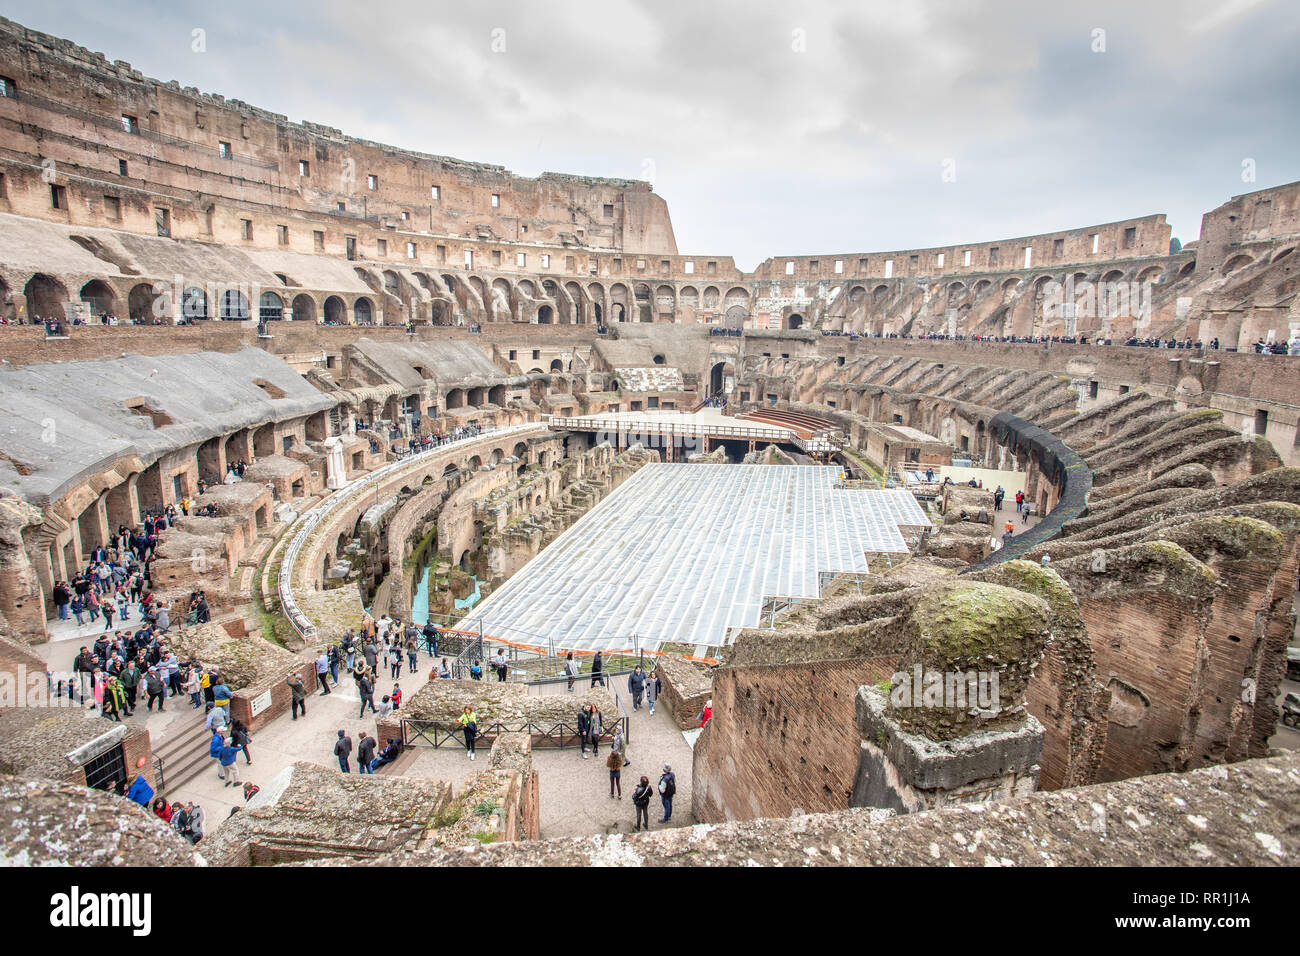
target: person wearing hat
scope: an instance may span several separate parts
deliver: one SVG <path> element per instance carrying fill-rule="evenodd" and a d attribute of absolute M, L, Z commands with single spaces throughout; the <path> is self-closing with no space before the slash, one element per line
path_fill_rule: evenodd
<path fill-rule="evenodd" d="M 338 759 L 340 768 L 343 773 L 350 773 L 349 759 L 353 746 L 353 742 L 343 729 L 338 730 L 338 739 L 334 749 L 334 753 Z"/>
<path fill-rule="evenodd" d="M 708 723 L 712 716 L 712 701 L 710 697 L 707 701 L 699 717 L 699 727 L 702 728 Z"/>
<path fill-rule="evenodd" d="M 676 792 L 675 776 L 669 764 L 665 763 L 663 767 L 663 772 L 658 782 L 658 790 L 663 808 L 663 818 L 658 822 L 662 824 L 670 821 L 672 809 L 672 802 Z"/>

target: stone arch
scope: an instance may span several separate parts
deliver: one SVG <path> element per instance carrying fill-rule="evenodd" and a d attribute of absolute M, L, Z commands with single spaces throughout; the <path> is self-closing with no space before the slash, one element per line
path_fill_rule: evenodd
<path fill-rule="evenodd" d="M 1222 268 L 1222 272 L 1225 276 L 1242 269 L 1251 264 L 1255 261 L 1253 257 L 1247 254 L 1243 253 L 1232 257 L 1225 262 Z"/>
<path fill-rule="evenodd" d="M 804 317 L 798 313 L 792 313 L 786 320 L 785 327 L 790 330 L 797 330 L 802 328 L 804 321 Z"/>
<path fill-rule="evenodd" d="M 91 316 L 97 317 L 116 313 L 116 293 L 105 281 L 96 279 L 90 281 L 83 285 L 79 293 L 80 300 L 88 305 Z"/>
<path fill-rule="evenodd" d="M 1159 282 L 1164 273 L 1164 267 L 1159 265 L 1152 265 L 1138 272 L 1136 281 L 1140 283 L 1153 282 Z"/>
<path fill-rule="evenodd" d="M 1123 271 L 1118 269 L 1114 269 L 1105 273 L 1102 277 L 1101 281 L 1104 283 L 1117 283 L 1123 280 Z"/>
<path fill-rule="evenodd" d="M 550 363 L 550 372 L 553 373 L 563 372 L 563 361 L 557 358 Z"/>
<path fill-rule="evenodd" d="M 1195 273 L 1196 267 L 1196 261 L 1193 259 L 1181 267 L 1178 273 L 1178 279 L 1180 280 L 1191 276 Z"/>
<path fill-rule="evenodd" d="M 259 299 L 259 309 L 258 316 L 260 321 L 277 321 L 283 319 L 284 311 L 284 303 L 279 295 L 270 291 L 262 293 Z"/>
<path fill-rule="evenodd" d="M 488 399 L 489 403 L 500 407 L 506 406 L 506 387 L 503 385 L 497 385 L 491 387 L 488 391 Z"/>
<path fill-rule="evenodd" d="M 182 314 L 185 319 L 208 319 L 210 316 L 208 300 L 205 290 L 196 286 L 185 288 L 182 299 Z"/>
<path fill-rule="evenodd" d="M 536 288 L 533 282 L 528 279 L 523 279 L 519 281 L 518 286 L 519 291 L 530 297 L 536 297 Z"/>
<path fill-rule="evenodd" d="M 991 280 L 987 279 L 981 279 L 976 282 L 973 287 L 973 291 L 976 296 L 982 295 L 992 284 Z"/>
<path fill-rule="evenodd" d="M 464 389 L 460 388 L 452 388 L 446 393 L 445 406 L 447 410 L 464 407 L 466 402 L 466 393 Z"/>
<path fill-rule="evenodd" d="M 133 321 L 150 322 L 156 317 L 160 318 L 168 314 L 166 307 L 166 300 L 158 292 L 155 286 L 151 283 L 139 283 L 131 288 L 128 294 L 128 315 Z M 159 310 L 159 302 L 163 303 L 163 308 Z"/>
<path fill-rule="evenodd" d="M 248 298 L 239 289 L 226 289 L 221 294 L 218 301 L 218 317 L 223 320 L 242 321 L 249 319 L 251 314 Z"/>
<path fill-rule="evenodd" d="M 314 299 L 306 293 L 301 293 L 292 299 L 291 310 L 292 321 L 316 322 L 316 305 Z"/>
<path fill-rule="evenodd" d="M 537 324 L 554 324 L 554 310 L 552 306 L 548 305 L 542 305 L 538 308 L 537 319 Z"/>
<path fill-rule="evenodd" d="M 668 284 L 660 284 L 655 290 L 653 307 L 652 311 L 657 321 L 664 321 L 666 316 L 668 321 L 676 321 L 677 297 L 675 288 Z"/>
<path fill-rule="evenodd" d="M 724 324 L 727 329 L 743 329 L 749 313 L 741 306 L 733 306 L 726 310 L 724 317 Z"/>
<path fill-rule="evenodd" d="M 721 294 L 719 288 L 715 286 L 706 286 L 703 292 L 702 301 L 702 308 L 716 310 L 719 306 Z"/>
<path fill-rule="evenodd" d="M 332 295 L 327 297 L 324 303 L 324 319 L 326 324 L 337 325 L 347 324 L 346 306 L 342 298 L 336 295 Z"/>
<path fill-rule="evenodd" d="M 467 465 L 470 471 L 475 472 L 482 468 L 483 463 L 481 457 L 478 455 L 474 455 L 468 460 Z"/>
<path fill-rule="evenodd" d="M 370 325 L 374 324 L 375 320 L 373 305 L 369 298 L 365 296 L 360 296 L 354 301 L 353 308 L 354 317 L 357 325 Z"/>
<path fill-rule="evenodd" d="M 564 289 L 572 301 L 572 323 L 577 324 L 587 323 L 586 310 L 582 288 L 577 282 L 571 281 L 565 284 Z"/>
<path fill-rule="evenodd" d="M 882 302 L 888 294 L 889 288 L 887 284 L 882 283 L 875 286 L 872 291 L 872 299 L 873 303 L 878 304 Z"/>
<path fill-rule="evenodd" d="M 27 303 L 27 314 L 32 318 L 66 320 L 65 304 L 68 300 L 68 293 L 62 282 L 46 274 L 38 273 L 32 276 L 23 288 Z"/>
<path fill-rule="evenodd" d="M 1293 253 L 1296 249 L 1295 245 L 1290 247 L 1287 247 L 1275 253 L 1269 262 L 1275 263 L 1285 258 Z"/>
<path fill-rule="evenodd" d="M 611 312 L 611 321 L 618 322 L 625 322 L 629 320 L 630 300 L 628 287 L 622 283 L 615 283 L 610 290 Z"/>

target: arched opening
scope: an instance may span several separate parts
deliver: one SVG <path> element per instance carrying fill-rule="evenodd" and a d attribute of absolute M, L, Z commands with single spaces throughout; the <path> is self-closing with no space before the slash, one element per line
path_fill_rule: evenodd
<path fill-rule="evenodd" d="M 467 573 L 470 573 L 470 556 L 471 552 L 469 550 L 465 550 L 461 556 L 458 563 L 461 570 Z"/>
<path fill-rule="evenodd" d="M 155 318 L 161 318 L 167 315 L 167 300 L 158 294 L 152 283 L 140 283 L 133 287 L 128 294 L 128 314 L 131 320 L 139 322 L 151 322 Z"/>
<path fill-rule="evenodd" d="M 500 449 L 497 449 L 492 452 L 491 459 L 491 463 L 498 466 L 504 457 Z"/>
<path fill-rule="evenodd" d="M 653 365 L 665 365 L 665 356 L 662 354 L 655 354 L 652 359 Z"/>
<path fill-rule="evenodd" d="M 538 324 L 552 324 L 553 320 L 554 312 L 551 306 L 547 305 L 542 305 L 538 310 L 537 320 Z"/>
<path fill-rule="evenodd" d="M 1249 265 L 1254 261 L 1253 257 L 1245 254 L 1240 254 L 1229 259 L 1224 265 L 1222 270 L 1224 275 L 1228 275 Z"/>
<path fill-rule="evenodd" d="M 356 324 L 361 325 L 374 325 L 374 316 L 372 303 L 369 299 L 363 296 L 355 300 L 354 305 L 354 313 Z"/>
<path fill-rule="evenodd" d="M 68 300 L 67 290 L 61 282 L 45 274 L 34 274 L 23 289 L 27 302 L 28 315 L 33 319 L 56 319 L 61 321 L 66 319 L 65 304 Z"/>
<path fill-rule="evenodd" d="M 87 304 L 92 317 L 97 318 L 116 313 L 116 297 L 111 287 L 101 280 L 92 280 L 84 285 L 81 289 L 79 295 L 80 300 Z"/>
<path fill-rule="evenodd" d="M 182 302 L 182 313 L 184 318 L 188 320 L 204 320 L 209 318 L 209 310 L 206 292 L 198 287 L 190 287 L 185 289 Z"/>
<path fill-rule="evenodd" d="M 346 307 L 344 301 L 338 296 L 331 295 L 324 302 L 324 320 L 327 325 L 342 325 L 347 324 Z"/>
<path fill-rule="evenodd" d="M 733 306 L 727 309 L 724 318 L 724 324 L 727 329 L 743 329 L 748 316 L 747 310 L 741 306 Z"/>
<path fill-rule="evenodd" d="M 312 297 L 304 293 L 296 296 L 292 302 L 292 321 L 316 322 L 316 306 Z"/>
<path fill-rule="evenodd" d="M 506 403 L 506 387 L 502 385 L 490 387 L 488 399 L 489 403 L 500 407 L 504 407 Z"/>
<path fill-rule="evenodd" d="M 283 319 L 284 311 L 284 302 L 276 293 L 267 291 L 261 294 L 259 301 L 259 321 L 279 321 Z"/>
<path fill-rule="evenodd" d="M 722 395 L 727 388 L 729 378 L 734 376 L 734 369 L 730 362 L 718 362 L 713 365 L 710 374 L 710 397 L 716 397 Z"/>
<path fill-rule="evenodd" d="M 802 315 L 796 313 L 790 315 L 787 321 L 787 328 L 790 330 L 796 330 L 802 327 L 804 320 Z"/>
<path fill-rule="evenodd" d="M 226 289 L 219 298 L 219 316 L 220 320 L 243 321 L 250 319 L 250 308 L 248 298 L 241 292 L 234 289 Z"/>
<path fill-rule="evenodd" d="M 563 362 L 559 359 L 555 359 L 550 364 L 550 370 L 552 373 L 563 372 Z"/>
<path fill-rule="evenodd" d="M 512 452 L 513 457 L 526 461 L 528 454 L 527 445 L 523 442 L 518 442 L 515 446 Z"/>
<path fill-rule="evenodd" d="M 482 467 L 482 460 L 480 456 L 476 455 L 470 458 L 468 462 L 469 471 L 476 472 Z"/>
<path fill-rule="evenodd" d="M 456 464 L 452 463 L 447 465 L 444 469 L 442 477 L 445 479 L 455 475 L 459 470 Z"/>
<path fill-rule="evenodd" d="M 467 397 L 468 404 L 473 407 L 482 407 L 485 401 L 485 396 L 486 390 L 482 387 L 473 387 L 468 390 Z"/>
<path fill-rule="evenodd" d="M 447 391 L 445 406 L 448 410 L 464 407 L 465 403 L 465 389 L 455 388 Z"/>

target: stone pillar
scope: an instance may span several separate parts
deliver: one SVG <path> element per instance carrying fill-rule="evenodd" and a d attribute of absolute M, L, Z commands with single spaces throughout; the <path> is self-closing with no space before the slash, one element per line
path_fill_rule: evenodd
<path fill-rule="evenodd" d="M 331 490 L 337 490 L 341 488 L 347 483 L 346 464 L 341 439 L 337 437 L 331 437 L 324 442 L 326 453 L 327 487 Z"/>

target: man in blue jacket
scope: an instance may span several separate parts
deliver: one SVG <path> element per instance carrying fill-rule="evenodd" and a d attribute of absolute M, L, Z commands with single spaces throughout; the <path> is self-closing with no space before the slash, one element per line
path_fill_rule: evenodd
<path fill-rule="evenodd" d="M 239 774 L 236 759 L 240 751 L 239 747 L 233 745 L 233 742 L 228 742 L 221 738 L 221 745 L 218 757 L 219 761 L 219 775 L 223 777 L 226 786 L 239 784 Z"/>

